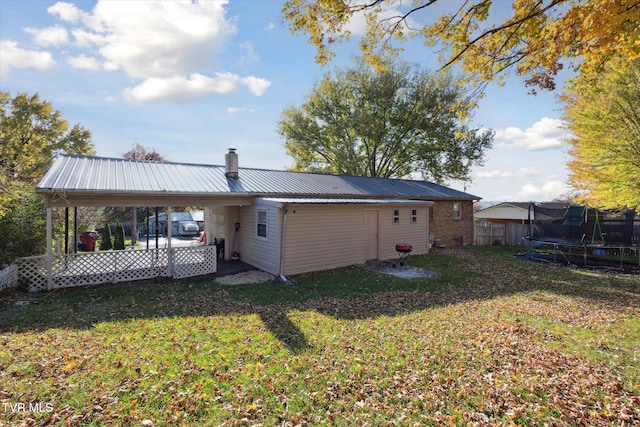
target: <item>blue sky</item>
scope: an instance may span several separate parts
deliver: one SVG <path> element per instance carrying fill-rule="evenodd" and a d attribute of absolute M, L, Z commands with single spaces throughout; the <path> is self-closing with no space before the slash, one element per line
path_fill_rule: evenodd
<path fill-rule="evenodd" d="M 299 106 L 321 76 L 336 66 L 349 66 L 357 52 L 359 21 L 352 22 L 352 41 L 336 48 L 337 58 L 325 68 L 314 62 L 315 48 L 301 35 L 292 35 L 280 16 L 282 0 L 182 1 L 92 1 L 0 0 L 0 90 L 14 95 L 19 92 L 36 93 L 54 105 L 71 124 L 79 123 L 91 132 L 98 156 L 119 157 L 137 143 L 155 149 L 168 160 L 177 162 L 223 164 L 227 147 L 238 149 L 240 167 L 284 169 L 293 163 L 284 150 L 284 140 L 277 134 L 277 124 L 285 107 Z M 491 84 L 474 117 L 474 124 L 496 130 L 494 147 L 486 153 L 485 166 L 473 170 L 471 183 L 449 182 L 449 186 L 477 195 L 487 201 L 548 201 L 567 194 L 567 146 L 562 140 L 568 135 L 561 125 L 557 92 L 528 95 L 521 78 L 510 76 L 503 87 Z M 416 42 L 407 44 L 401 59 L 437 69 L 437 52 Z M 497 2 L 501 14 L 507 14 L 510 2 Z"/>

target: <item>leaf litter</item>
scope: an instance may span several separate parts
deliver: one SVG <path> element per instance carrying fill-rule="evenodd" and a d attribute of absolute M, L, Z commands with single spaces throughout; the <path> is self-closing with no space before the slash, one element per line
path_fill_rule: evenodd
<path fill-rule="evenodd" d="M 110 307 L 106 311 L 126 310 L 130 315 L 97 323 L 88 328 L 45 328 L 12 332 L 4 329 L 0 338 L 0 403 L 43 402 L 52 404 L 52 412 L 0 412 L 0 422 L 7 425 L 364 425 L 636 425 L 640 423 L 638 359 L 639 330 L 625 330 L 628 346 L 612 334 L 624 326 L 638 326 L 639 306 L 638 282 L 627 278 L 619 287 L 601 286 L 602 275 L 592 282 L 569 280 L 570 271 L 540 287 L 540 279 L 557 276 L 546 266 L 518 268 L 475 250 L 451 249 L 443 254 L 463 261 L 477 276 L 463 284 L 452 284 L 435 291 L 389 291 L 351 298 L 326 297 L 264 305 L 231 300 L 227 292 L 194 292 L 187 297 L 178 293 L 156 303 L 166 312 L 157 318 L 140 312 L 139 302 L 131 301 L 126 308 Z M 584 346 L 569 350 L 566 342 L 575 331 L 600 336 L 605 343 L 593 357 L 587 357 Z M 203 315 L 183 314 L 183 304 L 194 305 Z M 108 301 L 100 300 L 95 304 L 108 306 Z"/>

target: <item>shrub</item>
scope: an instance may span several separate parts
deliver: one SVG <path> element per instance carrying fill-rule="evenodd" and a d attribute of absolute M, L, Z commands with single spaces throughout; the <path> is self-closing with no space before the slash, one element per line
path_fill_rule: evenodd
<path fill-rule="evenodd" d="M 124 250 L 125 248 L 125 239 L 124 228 L 122 223 L 118 222 L 116 226 L 114 240 L 114 249 L 117 250 Z"/>
<path fill-rule="evenodd" d="M 111 238 L 111 232 L 108 224 L 105 224 L 105 226 L 102 231 L 102 239 L 101 243 L 99 247 L 100 250 L 108 250 L 113 249 L 113 244 Z"/>

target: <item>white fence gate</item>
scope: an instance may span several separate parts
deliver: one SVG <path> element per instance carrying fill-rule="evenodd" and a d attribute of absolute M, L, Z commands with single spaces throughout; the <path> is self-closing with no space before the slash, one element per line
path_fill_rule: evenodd
<path fill-rule="evenodd" d="M 21 258 L 16 261 L 19 280 L 28 284 L 29 288 L 44 290 L 81 286 L 142 280 L 163 277 L 183 278 L 214 273 L 217 271 L 216 246 L 197 246 L 193 247 L 163 248 L 157 249 L 112 251 L 53 255 L 51 262 L 51 287 L 49 287 L 49 278 L 47 272 L 47 256 Z"/>

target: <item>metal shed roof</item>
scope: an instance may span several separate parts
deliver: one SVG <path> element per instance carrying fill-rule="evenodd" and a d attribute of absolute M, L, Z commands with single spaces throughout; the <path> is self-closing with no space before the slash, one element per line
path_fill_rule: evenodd
<path fill-rule="evenodd" d="M 239 168 L 239 178 L 226 178 L 224 166 L 148 161 L 62 154 L 56 157 L 51 167 L 36 187 L 36 191 L 43 194 L 69 195 L 106 193 L 110 194 L 150 196 L 157 195 L 214 195 L 292 197 L 314 197 L 393 198 L 478 200 L 479 197 L 427 181 L 406 180 L 311 173 L 249 168 Z"/>
<path fill-rule="evenodd" d="M 327 204 L 328 205 L 339 204 L 343 205 L 352 204 L 366 204 L 377 205 L 401 204 L 424 205 L 432 205 L 434 202 L 422 200 L 398 199 L 351 199 L 341 198 L 337 199 L 315 198 L 261 198 L 258 200 L 268 203 L 274 203 L 280 205 L 285 205 L 289 204 L 296 205 L 304 205 L 308 204 L 317 205 Z"/>

